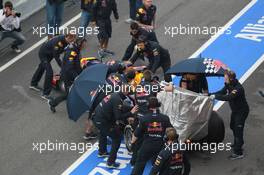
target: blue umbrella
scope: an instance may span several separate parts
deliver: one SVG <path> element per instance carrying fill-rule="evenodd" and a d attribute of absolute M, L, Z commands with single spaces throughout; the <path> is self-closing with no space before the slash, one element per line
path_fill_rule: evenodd
<path fill-rule="evenodd" d="M 204 74 L 207 76 L 223 76 L 225 71 L 227 68 L 227 66 L 220 61 L 209 58 L 189 58 L 191 59 L 186 59 L 177 63 L 169 69 L 166 73 L 169 74 L 174 74 L 180 76 L 181 76 L 184 74 L 190 73 L 191 74 Z"/>
<path fill-rule="evenodd" d="M 92 97 L 93 92 L 101 86 L 105 84 L 105 80 L 107 75 L 108 69 L 109 69 L 107 65 L 103 64 L 99 64 L 92 66 L 85 69 L 82 72 L 76 79 L 73 84 L 70 90 L 67 100 L 67 108 L 68 114 L 70 119 L 77 121 L 83 113 L 87 111 L 90 107 L 93 101 L 93 95 Z"/>

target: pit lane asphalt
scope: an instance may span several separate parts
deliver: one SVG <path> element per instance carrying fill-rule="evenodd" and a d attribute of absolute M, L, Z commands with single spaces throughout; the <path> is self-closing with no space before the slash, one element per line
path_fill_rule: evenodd
<path fill-rule="evenodd" d="M 31 175 L 35 174 L 44 175 L 51 175 L 60 174 L 80 156 L 77 152 L 67 151 L 48 151 L 41 154 L 33 150 L 33 144 L 31 143 L 53 141 L 73 143 L 83 142 L 82 137 L 85 117 L 76 123 L 69 120 L 66 113 L 65 104 L 61 104 L 57 109 L 57 114 L 52 114 L 49 110 L 45 102 L 40 98 L 38 93 L 33 92 L 28 89 L 29 82 L 38 63 L 37 48 L 0 74 L 0 134 L 0 174 L 7 175 Z M 189 56 L 208 40 L 209 36 L 202 35 L 180 36 L 172 38 L 164 34 L 165 31 L 164 26 L 176 26 L 180 24 L 196 26 L 223 26 L 247 4 L 250 0 L 223 0 L 219 1 L 209 0 L 164 0 L 160 1 L 155 1 L 158 6 L 158 26 L 157 33 L 159 41 L 162 45 L 170 50 L 172 61 L 173 63 Z M 192 175 L 207 175 L 211 174 L 220 175 L 259 175 L 264 174 L 264 153 L 262 147 L 263 143 L 264 129 L 263 110 L 264 99 L 257 94 L 257 91 L 264 88 L 262 81 L 264 73 L 264 65 L 262 64 L 250 78 L 245 82 L 245 86 L 249 103 L 251 108 L 251 112 L 246 124 L 245 133 L 245 150 L 246 158 L 242 160 L 232 162 L 227 160 L 228 152 L 219 152 L 215 154 L 199 153 L 194 153 L 191 155 Z M 113 22 L 113 37 L 110 42 L 110 48 L 117 53 L 117 59 L 122 56 L 125 48 L 130 40 L 128 33 L 128 25 L 123 22 L 128 16 L 128 5 L 127 1 L 118 1 L 118 6 L 120 17 L 119 23 Z M 32 26 L 45 25 L 45 11 L 43 10 L 23 22 L 23 28 L 28 40 L 22 48 L 26 48 L 30 47 L 40 39 L 37 35 L 32 36 Z M 17 55 L 9 50 L 7 45 L 9 41 L 0 42 L 0 66 Z M 224 118 L 226 126 L 226 135 L 225 142 L 229 142 L 233 139 L 229 128 L 230 110 L 226 104 L 220 110 L 220 115 Z M 65 22 L 80 12 L 78 4 L 65 8 Z M 86 56 L 96 55 L 97 42 L 96 37 L 93 36 L 89 38 L 89 45 Z M 76 21 L 72 26 L 78 26 L 80 21 Z M 54 68 L 58 71 L 58 67 Z"/>

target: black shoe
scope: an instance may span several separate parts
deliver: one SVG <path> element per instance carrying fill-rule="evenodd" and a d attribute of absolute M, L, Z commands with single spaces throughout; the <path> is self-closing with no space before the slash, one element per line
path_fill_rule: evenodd
<path fill-rule="evenodd" d="M 21 51 L 22 50 L 17 47 L 19 46 L 12 45 L 11 47 L 16 53 L 20 53 Z"/>
<path fill-rule="evenodd" d="M 97 157 L 101 158 L 110 156 L 109 155 L 109 153 L 107 152 L 101 153 L 99 152 L 97 156 Z"/>
<path fill-rule="evenodd" d="M 86 140 L 91 140 L 97 138 L 97 134 L 93 133 L 87 133 L 82 137 Z"/>
<path fill-rule="evenodd" d="M 134 168 L 135 162 L 134 160 L 130 160 L 130 164 L 132 168 L 133 165 Z"/>
<path fill-rule="evenodd" d="M 107 163 L 107 168 L 114 169 L 119 168 L 120 167 L 120 163 L 115 163 L 117 162 L 113 163 Z"/>
<path fill-rule="evenodd" d="M 37 86 L 31 85 L 30 84 L 29 89 L 39 92 L 42 90 L 42 89 L 36 85 Z"/>
<path fill-rule="evenodd" d="M 49 108 L 52 113 L 56 113 L 56 109 L 55 105 L 52 104 L 53 100 L 53 99 L 50 98 L 48 101 Z"/>
<path fill-rule="evenodd" d="M 234 153 L 228 157 L 230 161 L 231 160 L 235 160 L 244 158 L 244 155 L 242 154 L 236 154 Z"/>

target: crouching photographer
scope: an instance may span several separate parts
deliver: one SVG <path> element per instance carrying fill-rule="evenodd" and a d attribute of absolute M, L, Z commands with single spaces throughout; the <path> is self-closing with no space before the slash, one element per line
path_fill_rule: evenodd
<path fill-rule="evenodd" d="M 11 47 L 16 53 L 20 53 L 21 51 L 19 48 L 19 46 L 23 44 L 25 41 L 26 40 L 24 36 L 21 31 L 20 22 L 20 18 L 21 14 L 14 11 L 13 9 L 13 5 L 10 1 L 6 1 L 4 5 L 4 8 L 0 10 L 0 41 L 1 41 L 5 38 L 12 38 L 16 40 L 12 43 Z"/>

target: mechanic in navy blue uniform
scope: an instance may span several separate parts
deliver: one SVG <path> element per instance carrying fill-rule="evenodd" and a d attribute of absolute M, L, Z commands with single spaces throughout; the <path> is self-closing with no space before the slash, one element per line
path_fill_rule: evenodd
<path fill-rule="evenodd" d="M 114 91 L 117 90 L 118 86 L 120 86 L 123 84 L 127 84 L 131 82 L 134 79 L 135 75 L 135 71 L 132 70 L 124 74 L 116 73 L 112 73 L 107 77 L 105 86 L 96 93 L 94 97 L 94 101 L 89 111 L 89 117 L 91 117 L 91 116 L 94 111 L 94 110 L 103 99 L 108 95 L 109 95 L 114 92 Z M 115 89 L 115 86 L 117 88 Z"/>
<path fill-rule="evenodd" d="M 161 46 L 157 43 L 152 41 L 148 41 L 146 38 L 146 37 L 143 36 L 139 38 L 137 42 L 137 51 L 132 57 L 129 61 L 130 61 L 134 64 L 138 58 L 140 58 L 144 60 L 145 56 L 149 61 L 149 66 L 148 64 L 147 69 L 151 70 L 154 74 L 158 68 L 161 67 L 163 70 L 164 75 L 164 79 L 166 82 L 170 82 L 171 80 L 171 76 L 167 74 L 165 74 L 167 70 L 171 67 L 171 61 L 169 51 Z"/>
<path fill-rule="evenodd" d="M 90 122 L 89 122 L 92 116 L 93 114 L 94 116 L 94 111 L 95 109 L 104 98 L 112 93 L 118 89 L 114 89 L 115 87 L 115 85 L 117 85 L 116 88 L 117 88 L 123 84 L 125 84 L 129 83 L 134 79 L 135 75 L 135 71 L 133 70 L 123 73 L 124 69 L 124 65 L 117 62 L 112 65 L 109 65 L 109 70 L 107 76 L 106 83 L 102 89 L 99 89 L 94 93 L 93 102 L 89 110 L 88 115 L 88 121 L 86 125 L 86 132 L 84 136 L 82 137 L 86 140 L 94 139 L 96 136 L 96 134 L 92 133 L 92 126 Z"/>
<path fill-rule="evenodd" d="M 180 81 L 180 87 L 184 87 L 183 86 L 185 82 L 186 87 L 185 88 L 191 91 L 198 93 L 204 94 L 208 94 L 208 83 L 205 75 L 191 74 L 187 74 L 183 75 Z"/>
<path fill-rule="evenodd" d="M 157 42 L 158 44 L 158 41 L 155 34 L 152 33 L 154 32 L 150 32 L 142 28 L 137 24 L 139 23 L 132 22 L 130 26 L 130 34 L 132 37 L 130 45 L 127 48 L 124 55 L 122 60 L 125 61 L 129 59 L 132 55 L 135 47 L 137 43 L 138 38 L 143 35 L 144 36 L 145 36 L 147 40 Z"/>
<path fill-rule="evenodd" d="M 38 87 L 38 83 L 40 80 L 45 71 L 46 71 L 44 86 L 43 92 L 41 97 L 44 99 L 48 100 L 49 98 L 50 93 L 52 89 L 52 84 L 51 86 L 53 75 L 53 70 L 50 62 L 55 58 L 55 59 L 57 63 L 61 68 L 62 61 L 61 63 L 60 56 L 63 52 L 64 53 L 66 47 L 71 43 L 75 42 L 76 38 L 76 34 L 69 34 L 65 35 L 61 35 L 56 37 L 44 43 L 41 47 L 39 51 L 40 64 L 39 65 L 32 78 L 30 88 L 31 89 L 38 91 L 40 91 L 40 88 Z"/>
<path fill-rule="evenodd" d="M 155 97 L 160 90 L 160 86 L 159 85 L 152 82 L 152 75 L 151 71 L 147 70 L 146 69 L 143 73 L 143 78 L 140 84 L 139 85 L 140 89 L 137 89 L 135 96 L 137 105 L 139 106 L 139 109 L 138 114 L 141 116 L 149 112 L 148 105 L 148 99 L 151 97 Z"/>
<path fill-rule="evenodd" d="M 137 117 L 132 126 L 134 130 L 138 124 L 138 119 L 139 118 L 143 116 L 149 112 L 148 105 L 148 101 L 150 97 L 155 97 L 156 95 L 160 90 L 160 89 L 159 85 L 152 82 L 152 75 L 151 71 L 147 70 L 146 69 L 143 73 L 143 77 L 140 84 L 139 84 L 137 89 L 135 93 L 135 98 L 137 106 L 138 104 L 139 109 L 137 113 Z M 132 157 L 130 163 L 133 167 L 135 164 L 135 162 L 137 158 L 137 154 L 139 149 L 142 144 L 143 138 L 139 138 L 141 139 L 137 139 L 137 140 L 133 146 L 132 153 L 133 151 Z"/>
<path fill-rule="evenodd" d="M 189 175 L 190 171 L 191 168 L 190 163 L 186 155 L 183 150 L 180 150 L 180 147 L 178 141 L 178 136 L 176 131 L 175 128 L 167 128 L 165 138 L 166 142 L 165 147 L 159 154 L 151 170 L 150 175 Z"/>
<path fill-rule="evenodd" d="M 90 109 L 90 115 L 91 115 L 96 107 L 104 98 L 106 96 L 114 92 L 115 91 L 114 87 L 116 86 L 118 88 L 117 86 L 121 86 L 122 84 L 126 84 L 131 82 L 134 79 L 135 75 L 135 71 L 133 70 L 128 71 L 128 72 L 123 74 L 121 70 L 123 70 L 124 69 L 120 67 L 117 69 L 113 68 L 115 67 L 109 66 L 112 67 L 110 72 L 108 72 L 108 77 L 107 75 L 106 83 L 103 89 L 99 89 L 99 90 L 95 96 L 94 102 Z M 111 91 L 109 91 L 110 89 L 106 90 L 106 88 L 110 88 L 111 87 Z M 119 72 L 114 72 L 117 71 Z"/>
<path fill-rule="evenodd" d="M 243 135 L 245 122 L 248 116 L 249 112 L 250 109 L 245 96 L 245 91 L 243 87 L 236 78 L 236 74 L 232 71 L 230 70 L 226 70 L 224 76 L 225 80 L 225 84 L 224 88 L 219 91 L 215 93 L 211 94 L 210 98 L 214 98 L 218 100 L 224 101 L 228 101 L 231 109 L 232 111 L 231 116 L 230 127 L 233 132 L 234 138 L 233 150 L 233 154 L 228 158 L 232 160 L 244 158 L 242 147 L 244 143 Z"/>
<path fill-rule="evenodd" d="M 157 9 L 155 5 L 152 4 L 152 0 L 143 0 L 143 4 L 137 11 L 136 16 L 136 20 L 140 26 L 147 29 L 148 30 L 153 30 L 155 27 L 155 21 L 156 13 Z"/>
<path fill-rule="evenodd" d="M 157 98 L 155 97 L 150 97 L 148 101 L 149 113 L 145 114 L 144 116 L 139 118 L 139 124 L 134 133 L 131 143 L 134 144 L 139 138 L 143 138 L 143 142 L 138 152 L 138 153 L 135 165 L 132 171 L 131 175 L 142 175 L 146 164 L 149 160 L 156 159 L 156 157 L 161 150 L 164 145 L 163 138 L 165 134 L 166 129 L 170 127 L 172 127 L 169 117 L 165 115 L 160 113 L 158 108 L 159 108 L 161 104 L 159 103 Z"/>
<path fill-rule="evenodd" d="M 98 128 L 99 132 L 99 150 L 98 157 L 108 157 L 107 163 L 107 167 L 110 168 L 118 168 L 120 164 L 115 162 L 117 155 L 117 153 L 121 143 L 122 132 L 119 127 L 118 122 L 127 120 L 132 117 L 137 111 L 137 106 L 133 107 L 129 112 L 124 113 L 123 110 L 123 104 L 126 97 L 129 93 L 130 89 L 128 85 L 122 85 L 121 91 L 119 92 L 112 93 L 112 94 L 105 97 L 100 104 L 96 107 L 95 111 L 95 115 L 93 115 L 92 119 L 94 123 L 94 125 Z M 111 138 L 112 142 L 111 149 L 110 153 L 107 152 L 107 136 Z"/>
<path fill-rule="evenodd" d="M 50 109 L 54 114 L 56 111 L 56 106 L 60 104 L 62 101 L 66 100 L 69 92 L 69 89 L 73 83 L 76 77 L 81 73 L 82 69 L 80 65 L 81 53 L 81 52 L 86 46 L 86 39 L 79 39 L 73 44 L 68 46 L 65 50 L 65 52 L 64 57 L 62 61 L 61 78 L 62 79 L 64 83 L 65 91 L 61 96 L 59 96 L 54 99 L 51 98 L 48 102 Z"/>
<path fill-rule="evenodd" d="M 152 0 L 143 0 L 143 5 L 137 10 L 136 17 L 136 21 L 139 25 L 140 27 L 145 29 L 145 30 L 149 31 L 152 38 L 156 38 L 157 39 L 156 35 L 154 31 L 156 26 L 155 25 L 156 12 L 157 10 L 156 6 L 152 4 Z"/>
<path fill-rule="evenodd" d="M 111 15 L 113 11 L 114 15 L 114 16 L 117 22 L 118 22 L 119 16 L 117 8 L 117 5 L 115 0 L 97 0 L 94 5 L 93 10 L 92 16 L 92 20 L 91 20 L 94 27 L 95 25 L 100 28 L 98 28 L 99 32 L 97 36 L 100 44 L 100 49 L 98 50 L 98 54 L 101 58 L 105 53 L 113 54 L 115 54 L 107 49 L 109 40 L 110 37 L 111 39 L 112 32 Z"/>
<path fill-rule="evenodd" d="M 124 75 L 121 75 L 126 68 L 126 65 L 122 62 L 120 61 L 110 60 L 105 63 L 106 64 L 108 65 L 107 80 L 105 81 L 109 82 L 107 84 L 113 87 L 114 85 L 114 83 L 118 83 L 119 85 L 125 82 L 131 81 L 128 74 Z M 93 95 L 93 102 L 89 110 L 88 114 L 88 118 L 86 122 L 85 129 L 85 134 L 83 137 L 85 140 L 90 141 L 91 139 L 95 139 L 97 136 L 97 135 L 93 130 L 93 125 L 91 119 L 93 113 L 98 104 L 103 100 L 105 96 L 106 96 L 113 92 L 108 92 L 108 94 L 105 93 L 106 91 L 105 87 L 104 90 L 94 92 Z M 83 68 L 95 65 L 96 64 L 103 64 L 97 59 L 92 59 L 85 64 L 84 63 Z M 109 81 L 109 79 L 111 80 L 113 81 Z M 134 77 L 135 75 L 131 76 Z"/>

